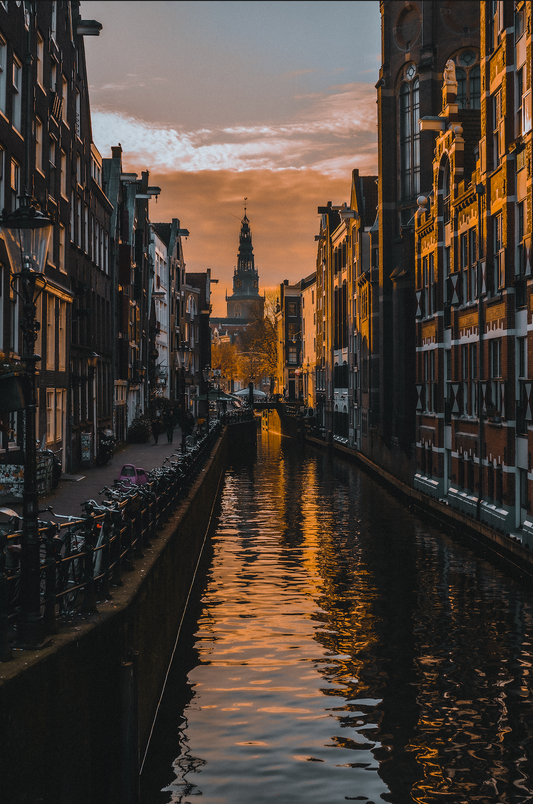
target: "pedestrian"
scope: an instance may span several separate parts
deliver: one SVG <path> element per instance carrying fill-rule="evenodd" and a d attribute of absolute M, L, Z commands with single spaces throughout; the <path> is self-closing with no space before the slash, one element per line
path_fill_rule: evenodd
<path fill-rule="evenodd" d="M 194 416 L 192 414 L 188 409 L 185 413 L 184 430 L 185 435 L 187 436 L 192 434 L 195 424 Z"/>
<path fill-rule="evenodd" d="M 167 437 L 167 443 L 172 444 L 173 440 L 173 436 L 176 420 L 172 407 L 166 414 L 165 424 L 165 428 Z"/>
<path fill-rule="evenodd" d="M 158 445 L 158 439 L 160 431 L 160 423 L 158 418 L 154 417 L 152 420 L 151 426 L 152 434 L 154 438 L 154 445 Z"/>

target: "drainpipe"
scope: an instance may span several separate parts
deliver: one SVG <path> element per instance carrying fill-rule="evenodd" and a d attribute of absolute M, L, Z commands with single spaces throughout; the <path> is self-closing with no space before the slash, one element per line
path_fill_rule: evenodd
<path fill-rule="evenodd" d="M 477 229 L 477 285 L 478 307 L 478 415 L 479 422 L 478 435 L 479 477 L 479 483 L 476 515 L 477 521 L 481 520 L 481 504 L 483 492 L 483 454 L 484 432 L 484 422 L 482 412 L 482 380 L 484 349 L 484 310 L 482 302 L 482 235 L 483 231 L 482 220 L 482 198 L 485 193 L 485 187 L 481 184 L 476 184 L 478 222 Z"/>

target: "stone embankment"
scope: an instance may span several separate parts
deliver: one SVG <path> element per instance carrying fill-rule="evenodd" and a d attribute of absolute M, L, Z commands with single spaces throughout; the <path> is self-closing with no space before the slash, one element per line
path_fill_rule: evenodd
<path fill-rule="evenodd" d="M 122 585 L 113 588 L 111 600 L 99 601 L 97 614 L 72 616 L 40 651 L 16 651 L 12 661 L 0 664 L 0 785 L 2 801 L 12 804 L 127 804 L 136 803 L 139 767 L 146 746 L 185 608 L 216 506 L 230 448 L 240 443 L 247 445 L 255 438 L 255 422 L 251 421 L 225 427 L 188 494 L 130 572 L 122 572 Z M 54 500 L 54 511 L 61 512 L 59 501 Z M 103 481 L 93 478 L 95 487 Z M 159 447 L 147 444 L 154 452 Z M 125 453 L 125 463 L 132 456 Z"/>

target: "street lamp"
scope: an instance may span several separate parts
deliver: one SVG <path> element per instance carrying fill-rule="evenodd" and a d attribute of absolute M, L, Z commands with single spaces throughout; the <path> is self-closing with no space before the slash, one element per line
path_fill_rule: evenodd
<path fill-rule="evenodd" d="M 40 551 L 38 521 L 37 457 L 36 448 L 36 391 L 35 386 L 36 364 L 42 358 L 35 354 L 35 343 L 40 325 L 36 320 L 36 301 L 46 285 L 44 271 L 52 230 L 52 221 L 33 206 L 29 194 L 19 197 L 19 207 L 12 212 L 3 215 L 0 224 L 11 268 L 11 285 L 22 304 L 23 312 L 20 322 L 23 335 L 23 348 L 22 359 L 25 371 L 24 450 L 25 466 L 24 470 L 22 532 L 20 570 L 20 608 L 16 647 L 36 650 L 44 644 L 44 630 L 40 604 Z"/>

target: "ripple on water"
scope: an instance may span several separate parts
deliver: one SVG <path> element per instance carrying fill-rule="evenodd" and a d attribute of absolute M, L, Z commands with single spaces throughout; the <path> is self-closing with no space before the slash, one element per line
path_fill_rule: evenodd
<path fill-rule="evenodd" d="M 524 802 L 533 800 L 533 711 L 531 693 L 532 598 L 514 582 L 438 530 L 429 528 L 356 468 L 269 435 L 258 447 L 257 460 L 227 472 L 218 528 L 213 538 L 213 561 L 198 601 L 197 627 L 182 639 L 142 779 L 142 803 L 169 802 L 184 804 L 201 795 L 204 804 L 335 804 L 347 801 L 435 804 L 439 802 Z"/>

